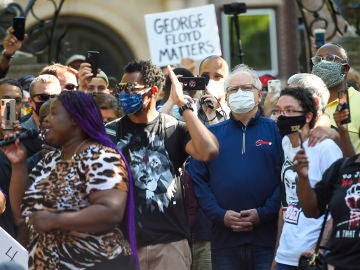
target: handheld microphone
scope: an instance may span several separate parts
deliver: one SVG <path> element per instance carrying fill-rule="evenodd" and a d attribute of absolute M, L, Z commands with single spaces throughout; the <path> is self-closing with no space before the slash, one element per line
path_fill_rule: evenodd
<path fill-rule="evenodd" d="M 21 141 L 27 139 L 31 139 L 36 138 L 39 134 L 40 133 L 38 130 L 34 129 L 30 129 L 26 131 L 21 133 L 18 135 L 7 140 L 4 140 L 0 141 L 0 147 L 6 146 L 12 144 L 18 139 Z"/>

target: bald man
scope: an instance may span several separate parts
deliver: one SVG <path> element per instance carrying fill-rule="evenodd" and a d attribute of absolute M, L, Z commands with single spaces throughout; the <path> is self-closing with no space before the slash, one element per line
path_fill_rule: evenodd
<path fill-rule="evenodd" d="M 199 73 L 202 77 L 205 73 L 209 78 L 209 82 L 206 87 L 206 94 L 202 97 L 201 101 L 205 101 L 202 104 L 202 108 L 207 117 L 208 121 L 206 122 L 201 116 L 200 118 L 206 125 L 213 124 L 225 120 L 229 114 L 230 110 L 225 100 L 225 93 L 224 84 L 225 80 L 228 76 L 229 72 L 229 68 L 227 63 L 221 56 L 212 55 L 207 57 L 200 63 L 199 68 Z M 211 102 L 214 106 L 213 108 L 205 105 Z"/>
<path fill-rule="evenodd" d="M 312 73 L 320 77 L 324 81 L 330 92 L 329 104 L 328 102 L 325 112 L 329 115 L 333 126 L 338 126 L 338 132 L 348 133 L 353 147 L 356 153 L 360 153 L 360 141 L 359 137 L 360 123 L 360 93 L 352 87 L 347 88 L 347 77 L 350 67 L 346 50 L 338 44 L 327 43 L 320 47 L 312 59 L 313 65 Z M 338 97 L 339 93 L 344 91 L 348 90 L 351 118 L 351 122 L 348 124 L 340 124 L 340 121 L 347 118 L 349 111 L 339 112 L 338 109 L 339 101 Z M 340 103 L 345 102 L 341 100 Z"/>

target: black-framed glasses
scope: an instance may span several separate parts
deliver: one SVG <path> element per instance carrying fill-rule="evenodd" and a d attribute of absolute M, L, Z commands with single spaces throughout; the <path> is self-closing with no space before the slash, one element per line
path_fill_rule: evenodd
<path fill-rule="evenodd" d="M 46 101 L 50 99 L 50 98 L 54 98 L 58 95 L 41 94 L 36 94 L 32 96 L 32 98 L 37 97 L 41 100 L 44 101 Z"/>
<path fill-rule="evenodd" d="M 228 86 L 226 89 L 227 93 L 233 93 L 238 91 L 239 90 L 248 91 L 259 90 L 261 89 L 258 89 L 255 85 L 251 84 L 244 84 L 240 85 Z"/>
<path fill-rule="evenodd" d="M 117 87 L 117 92 L 119 93 L 123 92 L 130 93 L 146 88 L 147 87 L 143 85 L 139 85 L 134 83 L 119 83 Z"/>
<path fill-rule="evenodd" d="M 74 84 L 70 83 L 64 85 L 64 89 L 65 89 L 69 91 L 73 91 L 77 90 L 78 86 Z"/>
<path fill-rule="evenodd" d="M 315 56 L 311 58 L 311 60 L 314 65 L 317 64 L 323 60 L 329 61 L 332 62 L 338 62 L 343 64 L 347 64 L 347 61 L 336 55 L 332 54 L 329 54 L 325 56 Z"/>
<path fill-rule="evenodd" d="M 290 109 L 278 110 L 280 109 L 276 109 L 272 110 L 272 115 L 278 116 L 279 115 L 283 115 L 287 116 L 292 115 L 296 113 L 306 113 L 305 111 Z"/>

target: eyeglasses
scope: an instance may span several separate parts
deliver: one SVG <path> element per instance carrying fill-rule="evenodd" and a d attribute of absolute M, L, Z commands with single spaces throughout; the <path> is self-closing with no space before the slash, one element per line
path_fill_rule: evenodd
<path fill-rule="evenodd" d="M 273 109 L 275 110 L 272 110 L 272 115 L 278 116 L 279 115 L 283 115 L 287 116 L 292 115 L 296 113 L 305 113 L 305 111 L 298 110 L 288 109 L 281 110 L 277 109 Z"/>
<path fill-rule="evenodd" d="M 252 84 L 242 84 L 244 85 L 228 86 L 226 89 L 227 93 L 234 93 L 238 91 L 239 89 L 245 91 L 247 91 L 260 90 Z"/>
<path fill-rule="evenodd" d="M 122 92 L 131 93 L 135 91 L 140 90 L 145 88 L 147 87 L 143 85 L 139 85 L 132 83 L 119 83 L 117 87 L 117 91 L 118 93 Z"/>
<path fill-rule="evenodd" d="M 50 100 L 48 99 L 53 98 L 57 96 L 57 95 L 41 94 L 36 94 L 32 96 L 32 98 L 37 97 L 41 100 L 44 101 Z"/>
<path fill-rule="evenodd" d="M 64 85 L 64 89 L 65 89 L 69 91 L 76 91 L 78 86 L 74 84 L 70 83 Z"/>
<path fill-rule="evenodd" d="M 347 60 L 345 60 L 338 56 L 333 54 L 328 54 L 330 55 L 322 56 L 315 56 L 311 58 L 311 60 L 314 65 L 324 60 L 332 62 L 339 62 L 345 64 L 347 63 Z"/>

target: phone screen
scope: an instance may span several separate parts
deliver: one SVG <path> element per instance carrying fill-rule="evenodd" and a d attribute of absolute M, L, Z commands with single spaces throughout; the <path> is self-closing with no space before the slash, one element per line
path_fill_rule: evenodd
<path fill-rule="evenodd" d="M 278 97 L 280 96 L 281 88 L 281 84 L 280 80 L 269 80 L 268 83 L 268 93 L 274 93 L 274 97 Z"/>
<path fill-rule="evenodd" d="M 13 129 L 13 123 L 16 119 L 16 103 L 15 99 L 1 99 L 1 128 L 5 130 Z"/>

